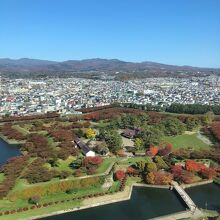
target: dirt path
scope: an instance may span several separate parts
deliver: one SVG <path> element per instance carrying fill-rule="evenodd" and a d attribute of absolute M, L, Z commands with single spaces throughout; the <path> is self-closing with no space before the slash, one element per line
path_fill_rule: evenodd
<path fill-rule="evenodd" d="M 107 195 L 91 198 L 87 199 L 82 202 L 82 206 L 85 206 L 93 204 L 97 204 L 101 205 L 112 203 L 117 201 L 121 201 L 128 200 L 130 196 L 131 188 L 130 186 L 126 186 L 124 191 L 122 192 L 115 193 L 111 195 Z"/>
<path fill-rule="evenodd" d="M 204 143 L 208 145 L 213 145 L 211 141 L 210 142 L 209 138 L 204 135 L 202 135 L 200 131 L 195 132 L 197 131 L 185 131 L 185 135 L 186 134 L 190 135 L 197 134 L 196 137 L 202 141 Z"/>
<path fill-rule="evenodd" d="M 205 144 L 209 145 L 213 145 L 211 141 L 205 136 L 200 133 L 200 131 L 198 131 L 197 134 L 197 138 L 204 142 Z"/>

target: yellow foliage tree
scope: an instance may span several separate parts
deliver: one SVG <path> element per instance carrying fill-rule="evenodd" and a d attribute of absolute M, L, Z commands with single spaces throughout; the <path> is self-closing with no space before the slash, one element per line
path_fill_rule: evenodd
<path fill-rule="evenodd" d="M 96 131 L 95 130 L 91 128 L 87 128 L 85 133 L 87 138 L 90 139 L 96 138 L 95 137 L 96 135 Z"/>

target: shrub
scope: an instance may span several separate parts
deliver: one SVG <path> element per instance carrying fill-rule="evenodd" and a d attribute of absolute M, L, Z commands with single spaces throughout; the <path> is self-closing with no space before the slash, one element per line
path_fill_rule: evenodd
<path fill-rule="evenodd" d="M 31 204 L 38 204 L 40 200 L 40 196 L 33 196 L 29 198 L 28 202 Z"/>
<path fill-rule="evenodd" d="M 121 180 L 125 177 L 125 172 L 123 170 L 120 170 L 116 171 L 115 175 L 115 179 L 118 180 L 122 181 Z"/>
<path fill-rule="evenodd" d="M 133 168 L 134 167 L 129 166 L 127 169 L 127 174 L 129 175 L 133 175 L 134 176 L 139 175 L 139 171 L 138 170 Z"/>
<path fill-rule="evenodd" d="M 50 195 L 55 193 L 64 192 L 69 189 L 74 189 L 72 188 L 78 189 L 82 189 L 87 187 L 92 186 L 103 184 L 105 178 L 100 176 L 101 177 L 90 177 L 82 179 L 68 180 L 56 182 L 49 183 L 42 186 L 40 185 L 35 186 L 31 186 L 22 190 L 14 191 L 10 193 L 9 192 L 8 198 L 14 198 L 19 199 L 17 198 L 24 199 L 28 199 L 33 196 L 38 195 L 41 197 L 41 196 Z"/>
<path fill-rule="evenodd" d="M 9 215 L 11 213 L 9 211 L 5 211 L 4 214 L 5 215 Z"/>
<path fill-rule="evenodd" d="M 212 179 L 216 177 L 217 175 L 217 173 L 214 169 L 210 168 L 204 168 L 206 169 L 202 169 L 200 172 L 200 175 L 204 178 L 208 179 Z"/>
<path fill-rule="evenodd" d="M 162 157 L 158 156 L 157 155 L 154 159 L 154 160 L 156 163 L 158 169 L 168 169 L 168 165 L 166 163 L 163 159 Z"/>

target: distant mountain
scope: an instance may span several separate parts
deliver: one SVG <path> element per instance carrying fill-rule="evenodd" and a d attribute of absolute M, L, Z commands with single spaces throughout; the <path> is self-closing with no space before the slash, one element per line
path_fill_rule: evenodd
<path fill-rule="evenodd" d="M 0 72 L 5 73 L 42 73 L 75 72 L 89 72 L 94 71 L 103 72 L 116 72 L 120 71 L 125 72 L 142 72 L 146 71 L 155 72 L 165 72 L 169 71 L 173 72 L 184 71 L 194 71 L 213 72 L 220 73 L 220 69 L 206 68 L 193 67 L 189 66 L 184 66 L 168 65 L 159 63 L 151 62 L 127 62 L 116 59 L 103 59 L 95 58 L 97 59 L 74 60 L 70 60 L 62 62 L 49 61 L 45 60 L 32 59 L 24 58 L 15 60 L 5 58 L 7 59 L 0 59 Z"/>

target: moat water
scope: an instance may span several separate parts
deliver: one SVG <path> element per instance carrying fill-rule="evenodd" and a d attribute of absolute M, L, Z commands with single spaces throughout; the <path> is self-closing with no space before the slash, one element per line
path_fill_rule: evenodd
<path fill-rule="evenodd" d="M 114 203 L 97 207 L 72 212 L 54 216 L 43 218 L 45 220 L 80 220 L 90 219 L 91 220 L 145 220 L 151 218 L 176 212 L 183 211 L 187 208 L 185 205 L 175 192 L 167 189 L 160 189 L 141 187 L 134 187 L 132 194 L 131 199 L 126 201 Z"/>
<path fill-rule="evenodd" d="M 186 189 L 185 190 L 197 206 L 204 209 L 216 210 L 216 211 L 220 212 L 220 185 L 215 184 L 213 183 L 209 183 L 211 184 L 201 185 L 203 186 L 198 186 Z"/>
<path fill-rule="evenodd" d="M 9 144 L 2 139 L 0 137 L 0 166 L 4 164 L 9 158 L 16 156 L 21 155 L 21 153 L 19 149 L 18 145 L 13 145 Z"/>

